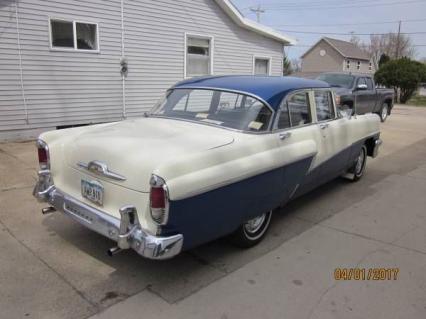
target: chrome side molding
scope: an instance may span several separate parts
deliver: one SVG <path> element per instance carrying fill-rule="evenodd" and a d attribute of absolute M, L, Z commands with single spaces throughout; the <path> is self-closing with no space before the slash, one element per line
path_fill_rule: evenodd
<path fill-rule="evenodd" d="M 78 166 L 87 170 L 95 174 L 107 177 L 108 178 L 120 181 L 125 181 L 126 179 L 127 178 L 119 174 L 113 172 L 109 170 L 107 164 L 100 161 L 94 160 L 96 161 L 92 161 L 87 164 L 82 162 L 78 162 L 77 164 Z"/>

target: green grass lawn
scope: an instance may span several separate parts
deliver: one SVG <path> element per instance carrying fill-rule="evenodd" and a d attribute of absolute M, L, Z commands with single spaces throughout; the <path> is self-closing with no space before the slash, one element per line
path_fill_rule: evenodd
<path fill-rule="evenodd" d="M 421 106 L 426 106 L 426 96 L 415 95 L 415 96 L 410 99 L 406 104 L 408 105 Z"/>

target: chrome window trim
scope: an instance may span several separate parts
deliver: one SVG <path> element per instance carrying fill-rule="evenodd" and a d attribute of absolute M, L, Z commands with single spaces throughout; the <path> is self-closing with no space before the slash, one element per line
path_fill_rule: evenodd
<path fill-rule="evenodd" d="M 236 90 L 226 89 L 214 87 L 207 87 L 189 86 L 191 87 L 172 88 L 167 91 L 167 94 L 174 90 L 192 90 L 196 89 L 203 90 L 207 90 L 225 92 L 241 94 L 254 98 L 258 100 L 266 106 L 272 112 L 270 122 L 269 120 L 268 128 L 264 131 L 260 132 L 243 130 L 235 129 L 206 122 L 197 121 L 186 119 L 176 118 L 164 116 L 156 114 L 148 113 L 148 116 L 156 118 L 163 118 L 173 120 L 177 120 L 185 122 L 195 123 L 228 130 L 232 131 L 246 134 L 259 135 L 269 134 L 272 132 L 272 128 L 275 117 L 275 111 L 270 104 L 260 97 L 254 94 L 248 92 Z"/>
<path fill-rule="evenodd" d="M 312 111 L 312 103 L 310 93 L 313 90 L 310 88 L 302 88 L 304 89 L 299 89 L 292 91 L 285 96 L 282 100 L 280 104 L 276 115 L 274 121 L 272 129 L 273 133 L 278 132 L 286 131 L 292 129 L 296 129 L 306 127 L 311 125 L 316 124 L 314 120 L 314 115 Z M 307 95 L 308 94 L 309 105 L 309 109 L 311 117 L 311 122 L 306 124 L 296 126 L 292 126 L 288 128 L 283 129 L 279 129 L 278 126 L 279 117 L 281 113 L 282 109 L 281 107 L 283 103 L 286 103 L 289 97 L 293 96 L 295 94 L 306 92 Z"/>
<path fill-rule="evenodd" d="M 314 107 L 315 115 L 315 123 L 324 123 L 337 120 L 339 118 L 337 114 L 337 110 L 335 100 L 334 93 L 332 89 L 328 88 L 317 88 L 319 89 L 314 88 L 313 90 L 312 88 L 312 102 Z M 334 118 L 319 121 L 318 119 L 316 110 L 317 110 L 315 98 L 315 91 L 327 91 L 330 93 L 332 101 L 332 105 L 334 112 Z"/>

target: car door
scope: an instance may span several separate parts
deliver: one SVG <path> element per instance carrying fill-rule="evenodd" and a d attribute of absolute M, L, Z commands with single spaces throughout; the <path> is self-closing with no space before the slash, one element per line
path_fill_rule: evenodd
<path fill-rule="evenodd" d="M 353 95 L 354 95 L 354 100 L 356 112 L 358 114 L 364 114 L 367 112 L 368 108 L 368 99 L 366 93 L 367 84 L 365 78 L 363 77 L 359 77 L 361 78 L 358 78 L 356 83 Z"/>
<path fill-rule="evenodd" d="M 292 164 L 286 167 L 282 176 L 283 203 L 295 196 L 296 193 L 302 193 L 307 189 L 313 188 L 312 184 L 317 180 L 318 169 L 318 164 L 324 156 L 322 153 L 322 138 L 320 130 L 313 120 L 312 106 L 310 94 L 310 90 L 300 90 L 292 93 L 287 96 L 281 104 L 280 108 L 275 120 L 273 133 L 278 142 L 279 154 L 283 157 L 292 158 Z"/>
<path fill-rule="evenodd" d="M 312 94 L 317 125 L 321 132 L 321 150 L 322 156 L 320 166 L 320 171 L 319 175 L 322 183 L 340 175 L 346 170 L 348 164 L 350 153 L 349 128 L 348 123 L 349 119 L 346 117 L 341 117 L 337 112 L 333 93 L 328 89 L 315 89 Z"/>
<path fill-rule="evenodd" d="M 365 96 L 366 106 L 366 112 L 364 113 L 368 113 L 373 112 L 376 106 L 377 100 L 377 96 L 376 91 L 372 78 L 366 76 L 365 81 L 367 85 L 367 89 L 365 92 L 366 98 Z"/>

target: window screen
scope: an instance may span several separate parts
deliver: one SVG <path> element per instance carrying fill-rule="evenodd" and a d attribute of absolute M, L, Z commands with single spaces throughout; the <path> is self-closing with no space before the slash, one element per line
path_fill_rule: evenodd
<path fill-rule="evenodd" d="M 97 50 L 97 38 L 96 24 L 80 23 L 76 22 L 77 44 L 77 49 L 92 50 Z"/>
<path fill-rule="evenodd" d="M 211 43 L 210 39 L 201 38 L 193 37 L 187 37 L 187 68 L 186 72 L 187 76 L 196 76 L 207 75 L 211 74 Z"/>
<path fill-rule="evenodd" d="M 264 59 L 256 58 L 255 61 L 255 69 L 254 71 L 255 75 L 269 75 L 269 61 L 268 59 Z"/>
<path fill-rule="evenodd" d="M 318 121 L 323 121 L 333 119 L 335 118 L 334 106 L 333 105 L 331 92 L 327 91 L 315 91 L 314 95 L 315 97 L 316 108 L 317 116 Z"/>
<path fill-rule="evenodd" d="M 289 97 L 286 102 L 282 104 L 281 109 L 280 116 L 278 120 L 277 128 L 280 129 L 285 129 L 285 128 L 301 126 L 312 122 L 311 117 L 310 111 L 309 96 L 307 92 L 300 92 L 302 93 L 297 93 Z"/>
<path fill-rule="evenodd" d="M 73 22 L 62 21 L 56 20 L 51 20 L 51 35 L 52 47 L 74 48 L 73 23 Z"/>

